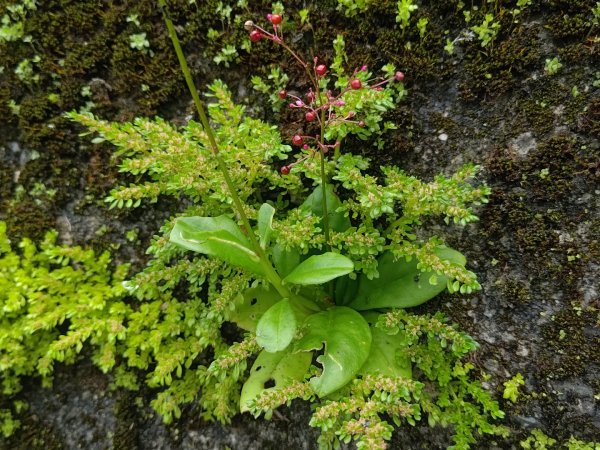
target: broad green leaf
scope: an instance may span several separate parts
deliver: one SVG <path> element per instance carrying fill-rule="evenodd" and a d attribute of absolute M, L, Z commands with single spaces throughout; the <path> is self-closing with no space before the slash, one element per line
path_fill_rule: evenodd
<path fill-rule="evenodd" d="M 354 268 L 353 261 L 341 254 L 330 252 L 319 255 L 315 255 L 310 257 L 301 263 L 288 275 L 284 278 L 283 282 L 302 285 L 308 285 L 321 284 L 352 272 Z"/>
<path fill-rule="evenodd" d="M 256 330 L 256 342 L 268 352 L 277 352 L 283 350 L 289 345 L 293 338 L 297 327 L 296 320 L 292 306 L 288 299 L 283 299 L 274 305 L 265 312 L 259 320 Z"/>
<path fill-rule="evenodd" d="M 342 306 L 346 305 L 352 301 L 355 297 L 357 293 L 358 289 L 359 283 L 360 278 L 353 279 L 348 276 L 343 276 L 336 279 L 335 286 L 335 293 L 334 291 L 336 305 Z"/>
<path fill-rule="evenodd" d="M 283 277 L 287 276 L 299 264 L 301 260 L 301 256 L 297 249 L 286 250 L 281 244 L 276 244 L 273 248 L 273 262 L 278 273 Z"/>
<path fill-rule="evenodd" d="M 350 219 L 342 213 L 336 211 L 342 204 L 339 198 L 334 192 L 333 184 L 326 184 L 325 194 L 330 228 L 335 231 L 342 232 L 349 228 L 351 225 Z M 311 212 L 316 216 L 323 217 L 323 206 L 322 202 L 323 196 L 323 190 L 321 184 L 314 189 L 314 190 L 306 199 L 300 207 L 300 209 Z"/>
<path fill-rule="evenodd" d="M 379 317 L 379 313 L 367 312 L 362 314 L 369 324 L 372 336 L 372 340 L 371 349 L 367 360 L 361 368 L 359 373 L 364 375 L 369 374 L 378 374 L 393 377 L 401 376 L 405 378 L 412 378 L 412 364 L 410 356 L 405 353 L 407 347 L 399 335 L 390 335 L 375 326 Z"/>
<path fill-rule="evenodd" d="M 347 306 L 360 311 L 365 310 L 394 307 L 399 308 L 407 308 L 419 305 L 431 299 L 443 291 L 446 287 L 448 278 L 442 275 L 438 275 L 433 272 L 421 272 L 417 267 L 417 261 L 414 259 L 407 263 L 403 258 L 395 262 L 392 253 L 386 252 L 379 259 L 379 278 L 368 280 L 365 276 L 360 276 L 359 287 L 356 296 Z M 441 247 L 436 251 L 437 257 L 464 266 L 466 259 L 460 252 L 447 247 Z M 430 284 L 433 275 L 437 278 L 437 285 Z"/>
<path fill-rule="evenodd" d="M 235 305 L 235 310 L 229 315 L 228 320 L 234 322 L 241 328 L 248 331 L 255 332 L 258 321 L 267 310 L 281 300 L 281 295 L 274 289 L 267 290 L 261 287 L 247 289 L 236 298 Z"/>
<path fill-rule="evenodd" d="M 170 241 L 186 249 L 205 254 L 215 256 L 233 265 L 247 269 L 262 276 L 263 272 L 258 255 L 251 248 L 251 244 L 235 222 L 226 216 L 217 217 L 188 217 L 178 218 L 170 235 Z"/>
<path fill-rule="evenodd" d="M 280 390 L 288 386 L 294 382 L 303 380 L 310 366 L 312 355 L 311 353 L 303 352 L 293 353 L 289 351 L 283 351 L 272 353 L 263 350 L 258 356 L 251 369 L 249 377 L 242 388 L 240 399 L 240 412 L 248 411 L 248 402 L 265 392 L 269 391 Z M 265 387 L 268 383 L 271 387 Z"/>
<path fill-rule="evenodd" d="M 272 225 L 273 218 L 275 213 L 275 209 L 270 205 L 265 203 L 261 205 L 258 214 L 258 229 L 260 241 L 260 244 L 263 249 L 267 247 L 269 243 L 271 234 L 273 230 Z"/>
<path fill-rule="evenodd" d="M 334 307 L 328 310 L 308 316 L 304 324 L 305 330 L 304 336 L 295 344 L 295 350 L 301 350 L 308 351 L 321 349 L 325 343 L 324 354 L 318 357 L 317 361 L 324 367 L 321 375 L 310 380 L 311 386 L 320 397 L 326 396 L 347 384 L 357 373 L 369 356 L 372 338 L 368 324 L 361 314 L 347 307 Z"/>

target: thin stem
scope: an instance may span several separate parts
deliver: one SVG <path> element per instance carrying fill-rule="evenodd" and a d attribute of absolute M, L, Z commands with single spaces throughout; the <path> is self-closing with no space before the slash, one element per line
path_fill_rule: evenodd
<path fill-rule="evenodd" d="M 318 96 L 320 105 L 320 112 L 319 119 L 321 131 L 319 139 L 321 158 L 320 164 L 321 172 L 322 200 L 323 218 L 323 228 L 326 245 L 329 247 L 329 240 L 330 234 L 326 192 L 327 176 L 325 168 L 324 136 L 325 126 L 325 109 L 321 90 L 317 78 L 311 70 L 308 63 L 305 61 L 284 42 L 282 36 L 277 35 L 277 28 L 275 28 L 275 34 L 271 34 L 256 24 L 251 25 L 258 30 L 274 42 L 282 46 L 305 70 Z"/>
<path fill-rule="evenodd" d="M 248 237 L 255 253 L 259 256 L 261 265 L 268 280 L 283 297 L 290 298 L 292 293 L 284 286 L 280 277 L 277 273 L 257 240 L 248 218 L 244 210 L 243 204 L 238 195 L 224 160 L 221 156 L 219 150 L 214 133 L 207 117 L 204 106 L 199 96 L 193 80 L 179 41 L 175 28 L 167 13 L 166 6 L 166 0 L 158 0 L 163 13 L 164 19 L 185 79 L 199 115 L 202 124 L 208 138 L 211 150 L 216 160 L 221 171 L 233 201 L 233 210 L 240 218 L 247 232 Z"/>
<path fill-rule="evenodd" d="M 321 156 L 320 161 L 321 183 L 322 190 L 323 228 L 326 245 L 329 246 L 330 236 L 329 222 L 326 192 L 327 177 L 325 167 L 324 139 L 325 123 L 325 112 L 324 103 L 322 97 L 322 93 L 317 79 L 311 71 L 307 62 L 306 62 L 299 56 L 284 42 L 280 38 L 276 42 L 283 46 L 300 64 L 305 70 L 319 98 L 320 108 L 320 113 L 319 118 L 321 130 L 319 139 L 320 143 L 320 152 Z"/>
<path fill-rule="evenodd" d="M 324 235 L 326 246 L 330 247 L 330 239 L 329 218 L 327 201 L 326 196 L 327 174 L 326 175 L 325 164 L 324 137 L 323 138 L 324 130 L 325 111 L 323 109 L 321 112 L 321 126 L 320 145 L 320 169 L 322 193 L 323 227 Z"/>

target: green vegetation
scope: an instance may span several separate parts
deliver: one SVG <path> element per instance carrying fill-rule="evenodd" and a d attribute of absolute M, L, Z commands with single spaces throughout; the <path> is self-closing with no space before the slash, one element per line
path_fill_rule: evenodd
<path fill-rule="evenodd" d="M 466 266 L 485 275 L 486 299 L 498 300 L 521 318 L 530 307 L 542 321 L 547 309 L 537 304 L 541 287 L 531 280 L 556 279 L 555 311 L 542 326 L 534 374 L 515 355 L 510 371 L 520 371 L 542 393 L 523 395 L 520 374 L 505 382 L 492 378 L 487 386 L 508 400 L 502 404 L 510 417 L 535 411 L 555 441 L 554 448 L 593 449 L 595 444 L 557 433 L 555 425 L 570 416 L 572 403 L 543 386 L 588 373 L 597 361 L 589 328 L 598 324 L 597 311 L 581 294 L 598 247 L 584 238 L 597 227 L 584 193 L 596 176 L 594 135 L 598 128 L 597 77 L 592 66 L 598 51 L 598 10 L 585 0 L 553 0 L 543 7 L 528 0 L 508 2 L 459 2 L 405 2 L 411 9 L 403 29 L 395 20 L 397 2 L 337 2 L 357 6 L 346 22 L 334 9 L 336 1 L 299 11 L 291 2 L 281 24 L 287 38 L 300 31 L 300 39 L 290 41 L 307 54 L 310 45 L 329 67 L 315 92 L 341 94 L 322 134 L 319 109 L 329 100 L 305 101 L 309 78 L 282 49 L 262 40 L 252 51 L 242 23 L 250 14 L 246 1 L 170 2 L 177 28 L 194 63 L 194 80 L 225 79 L 233 88 L 233 96 L 222 81 L 209 86 L 210 120 L 216 127 L 219 150 L 240 193 L 249 227 L 230 208 L 232 200 L 201 124 L 131 118 L 190 114 L 181 95 L 181 79 L 154 3 L 139 2 L 135 10 L 95 11 L 88 2 L 48 1 L 1 5 L 0 72 L 7 82 L 0 84 L 0 113 L 9 123 L 6 141 L 21 140 L 25 158 L 14 168 L 10 150 L 2 155 L 0 209 L 13 242 L 30 235 L 40 242 L 67 205 L 79 216 L 91 212 L 103 222 L 89 233 L 96 248 L 119 247 L 128 257 L 134 245 L 148 242 L 152 221 L 173 214 L 215 219 L 201 224 L 234 226 L 228 244 L 247 253 L 252 228 L 263 252 L 293 295 L 321 301 L 311 320 L 298 318 L 294 299 L 285 302 L 264 276 L 208 248 L 185 244 L 201 253 L 193 255 L 167 242 L 172 228 L 186 221 L 172 217 L 150 244 L 148 267 L 115 288 L 110 302 L 124 304 L 124 331 L 115 341 L 115 385 L 147 391 L 166 422 L 177 419 L 187 403 L 199 404 L 205 418 L 227 422 L 240 408 L 269 417 L 278 406 L 300 397 L 314 403 L 313 425 L 320 428 L 323 447 L 337 439 L 375 448 L 390 436 L 393 423 L 438 423 L 451 426 L 459 449 L 480 438 L 493 418 L 502 416 L 497 405 L 477 381 L 489 353 L 499 360 L 498 347 L 485 345 L 486 357 L 476 353 L 472 339 L 444 321 L 433 303 L 413 314 L 388 304 L 371 312 L 373 294 L 402 278 L 408 293 L 428 291 L 419 301 L 447 288 L 465 292 L 479 288 Z M 325 377 L 322 361 L 305 361 L 319 350 L 274 351 L 293 335 L 288 346 L 307 348 L 328 340 L 317 333 L 332 302 L 361 312 L 371 336 L 369 373 L 358 373 L 335 392 L 318 398 L 313 381 Z M 459 225 L 474 220 L 472 206 L 488 196 L 481 175 L 495 187 L 490 205 L 480 209 L 482 238 L 469 238 L 469 266 L 458 252 L 443 246 L 440 218 Z M 458 96 L 448 115 L 415 108 L 434 83 L 437 92 L 456 85 Z M 439 302 L 447 314 L 478 335 L 471 314 L 482 311 L 480 298 Z M 12 434 L 26 405 L 10 392 L 0 402 L 2 433 Z M 497 143 L 480 155 L 478 172 L 457 149 L 467 134 L 480 141 Z M 94 354 L 95 362 L 106 335 L 92 335 L 63 362 Z M 60 112 L 77 109 L 77 119 L 98 132 L 92 146 Z M 309 285 L 313 257 L 324 255 L 313 267 L 327 266 L 337 278 Z M 402 355 L 386 363 L 394 372 L 381 375 L 383 359 L 371 358 L 376 348 Z M 444 149 L 425 143 L 430 130 L 442 130 L 449 138 Z M 48 333 L 55 342 L 66 338 L 72 327 L 69 317 Z M 560 76 L 530 77 L 540 73 L 548 56 L 558 63 Z M 524 155 L 511 144 L 527 132 L 534 146 Z M 399 161 L 419 171 L 425 182 L 390 165 Z M 26 307 L 14 313 L 4 327 L 26 322 Z M 456 173 L 433 178 L 438 162 L 448 163 Z M 394 81 L 372 88 L 397 73 L 396 67 L 406 71 L 406 84 Z M 511 115 L 499 115 L 495 101 L 511 100 Z M 510 277 L 516 254 L 526 279 Z M 239 78 L 249 79 L 266 100 L 261 102 Z M 312 108 L 289 109 L 295 94 Z M 30 258 L 14 244 L 8 253 L 25 261 Z M 17 377 L 44 376 L 27 365 Z M 46 272 L 60 278 L 62 265 L 51 263 Z M 282 120 L 281 129 L 249 116 Z M 130 220 L 138 215 L 151 220 L 138 229 Z M 107 191 L 111 211 L 96 209 Z M 478 107 L 477 125 L 472 125 L 468 104 Z M 386 328 L 393 307 L 399 330 Z M 443 209 L 458 201 L 462 217 Z M 348 61 L 364 61 L 369 67 L 353 70 Z M 111 289 L 102 276 L 93 290 Z M 109 279 L 117 273 L 111 264 L 102 269 Z M 339 33 L 332 53 L 326 49 L 331 37 Z M 38 271 L 32 271 L 28 285 L 36 285 Z M 124 239 L 116 235 L 120 226 L 129 231 Z M 510 313 L 499 323 L 513 327 Z M 546 442 L 533 436 L 531 449 Z M 327 182 L 323 182 L 320 164 L 324 159 Z M 88 315 L 79 307 L 67 316 Z M 493 270 L 480 254 L 491 254 Z M 405 299 L 396 285 L 388 292 Z M 590 437 L 588 418 L 581 435 Z M 92 37 L 81 47 L 80 33 Z M 361 87 L 341 93 L 358 80 Z M 285 318 L 296 326 L 278 327 Z M 406 329 L 421 337 L 410 341 Z M 82 271 L 81 262 L 66 265 Z M 512 446 L 525 436 L 514 434 Z M 343 28 L 348 22 L 361 33 Z M 303 144 L 291 146 L 297 134 Z M 406 281 L 394 270 L 407 271 Z M 304 114 L 317 112 L 310 123 Z"/>
<path fill-rule="evenodd" d="M 22 389 L 21 379 L 26 376 L 40 376 L 44 385 L 50 385 L 55 362 L 72 363 L 88 342 L 92 348 L 91 357 L 105 373 L 114 367 L 118 342 L 124 339 L 126 333 L 125 320 L 131 311 L 122 300 L 125 290 L 122 285 L 128 270 L 126 265 L 119 266 L 111 270 L 109 253 L 98 255 L 91 250 L 56 245 L 57 232 L 49 232 L 37 248 L 28 238 L 19 243 L 19 250 L 12 247 L 6 235 L 6 224 L 0 221 L 0 373 L 2 381 L 2 395 L 14 396 Z M 1 409 L 0 414 L 2 432 L 6 436 L 12 434 L 18 423 L 12 418 L 11 409 Z M 13 404 L 12 411 L 18 414 L 23 408 L 23 402 L 16 400 Z"/>
<path fill-rule="evenodd" d="M 426 412 L 430 424 L 454 425 L 455 448 L 466 448 L 475 441 L 474 433 L 505 434 L 505 430 L 487 421 L 503 415 L 494 399 L 468 374 L 473 366 L 460 360 L 477 345 L 466 335 L 444 324 L 442 317 L 413 316 L 398 309 L 419 305 L 446 289 L 467 293 L 480 288 L 473 273 L 465 268 L 466 259 L 436 236 L 419 242 L 414 231 L 423 216 L 442 216 L 446 222 L 465 224 L 476 219 L 469 205 L 486 201 L 489 189 L 468 184 L 478 168 L 468 165 L 452 177 L 439 176 L 428 185 L 392 167 L 383 167 L 384 183 L 364 173 L 369 160 L 341 152 L 341 140 L 351 133 L 363 139 L 381 132 L 381 114 L 404 95 L 403 74 L 391 66 L 383 67 L 388 76 L 369 86 L 372 75 L 366 68 L 346 74 L 343 39 L 337 38 L 331 78 L 325 65 L 316 62 L 312 72 L 295 52 L 313 86 L 300 98 L 278 89 L 278 96 L 291 98 L 290 108 L 302 112 L 308 130 L 314 122 L 320 125 L 321 135 L 296 134 L 291 142 L 303 149 L 278 172 L 271 166 L 274 159 L 289 159 L 290 147 L 283 144 L 275 128 L 254 119 L 245 118 L 243 108 L 234 104 L 226 87 L 218 81 L 211 86 L 210 126 L 199 99 L 195 97 L 203 127 L 192 121 L 180 132 L 161 120 L 136 120 L 133 125 L 102 122 L 89 115 L 69 114 L 99 136 L 95 141 L 109 140 L 125 158 L 120 170 L 145 177 L 146 182 L 114 190 L 108 200 L 116 207 L 138 207 L 145 198 L 155 202 L 162 195 L 191 198 L 196 202 L 176 220 L 164 225 L 171 242 L 160 240 L 151 249 L 156 259 L 144 273 L 144 277 L 156 277 L 156 268 L 177 268 L 169 286 L 176 287 L 190 261 L 181 254 L 183 249 L 202 254 L 191 261 L 209 269 L 196 269 L 190 295 L 203 292 L 208 281 L 209 301 L 193 304 L 195 345 L 182 343 L 163 357 L 163 347 L 150 356 L 158 360 L 149 386 L 168 386 L 152 403 L 167 421 L 180 415 L 180 404 L 192 401 L 199 392 L 206 416 L 227 422 L 237 409 L 270 416 L 275 408 L 298 397 L 318 404 L 311 425 L 322 428 L 321 447 L 355 439 L 359 448 L 381 448 L 393 431 L 384 414 L 397 424 L 405 420 L 413 425 Z M 224 321 L 233 322 L 248 334 L 243 340 L 226 349 L 219 331 Z M 279 43 L 281 16 L 273 13 L 274 34 L 248 23 L 251 40 L 269 39 Z M 210 346 L 215 355 L 206 367 L 188 371 L 197 355 Z M 196 92 L 171 25 L 167 22 L 192 94 Z M 130 366 L 147 369 L 149 360 L 129 357 L 131 348 L 124 352 Z M 135 280 L 127 286 L 142 300 L 147 284 Z M 143 321 L 134 333 L 145 344 Z M 247 359 L 259 354 L 247 377 Z M 315 187 L 307 192 L 303 180 L 313 180 Z M 313 361 L 314 352 L 322 348 L 325 354 Z M 119 383 L 127 386 L 132 380 L 121 377 Z M 190 300 L 179 305 L 189 312 Z M 394 203 L 403 204 L 401 216 Z"/>
<path fill-rule="evenodd" d="M 509 380 L 503 383 L 505 387 L 503 394 L 503 398 L 510 400 L 513 403 L 517 402 L 518 398 L 520 394 L 519 390 L 521 386 L 525 385 L 523 377 L 520 373 L 518 373 Z"/>
<path fill-rule="evenodd" d="M 538 429 L 533 429 L 530 436 L 526 439 L 520 442 L 521 447 L 526 450 L 547 450 L 556 449 L 579 450 L 600 450 L 600 443 L 594 442 L 588 442 L 582 441 L 572 436 L 565 442 L 561 445 L 557 447 L 557 440 L 548 436 L 542 431 Z"/>
<path fill-rule="evenodd" d="M 551 58 L 546 59 L 545 63 L 544 70 L 548 75 L 555 75 L 561 69 L 562 65 L 557 57 L 549 59 Z"/>

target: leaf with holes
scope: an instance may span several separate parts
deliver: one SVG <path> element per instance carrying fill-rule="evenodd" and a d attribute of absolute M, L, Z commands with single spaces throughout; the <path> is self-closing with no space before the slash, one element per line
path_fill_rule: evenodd
<path fill-rule="evenodd" d="M 431 299 L 443 291 L 446 287 L 448 278 L 433 272 L 421 272 L 417 267 L 418 262 L 414 259 L 408 262 L 402 259 L 396 261 L 394 256 L 389 252 L 385 252 L 378 261 L 379 278 L 370 280 L 363 276 L 360 277 L 358 290 L 356 296 L 347 306 L 360 311 L 364 310 L 384 308 L 407 308 L 419 305 Z M 464 266 L 467 259 L 459 252 L 447 247 L 439 247 L 435 252 L 438 257 L 457 265 Z M 432 278 L 438 279 L 435 285 L 430 283 Z"/>
<path fill-rule="evenodd" d="M 237 297 L 234 304 L 235 308 L 233 312 L 229 313 L 228 320 L 235 323 L 241 328 L 248 331 L 255 332 L 257 324 L 259 320 L 267 310 L 280 301 L 282 297 L 276 290 L 272 289 L 268 290 L 264 288 L 259 287 L 247 289 Z"/>
<path fill-rule="evenodd" d="M 287 283 L 302 285 L 310 285 L 321 284 L 352 272 L 354 268 L 353 261 L 341 254 L 330 252 L 312 256 L 302 262 L 289 274 L 282 280 Z"/>
<path fill-rule="evenodd" d="M 283 299 L 274 305 L 265 312 L 259 320 L 256 329 L 256 342 L 268 352 L 277 352 L 283 350 L 289 345 L 293 338 L 297 327 L 296 318 L 291 304 L 288 299 Z"/>
<path fill-rule="evenodd" d="M 311 353 L 303 352 L 293 353 L 289 351 L 283 351 L 272 353 L 265 350 L 259 354 L 250 371 L 249 377 L 242 387 L 240 398 L 240 412 L 248 411 L 248 402 L 265 392 L 271 391 L 280 390 L 288 386 L 294 382 L 303 380 L 310 366 L 312 355 Z"/>
<path fill-rule="evenodd" d="M 237 224 L 231 219 L 225 216 L 211 217 L 197 217 L 178 218 L 173 229 L 170 234 L 170 241 L 186 249 L 201 253 L 218 257 L 232 265 L 247 269 L 262 276 L 263 272 L 258 255 L 251 248 L 250 243 Z"/>
<path fill-rule="evenodd" d="M 314 314 L 308 317 L 304 323 L 304 336 L 295 344 L 295 349 L 304 351 L 319 350 L 325 345 L 324 354 L 318 357 L 317 361 L 324 367 L 321 375 L 310 380 L 311 385 L 318 396 L 323 397 L 341 388 L 353 378 L 368 358 L 372 342 L 371 332 L 368 324 L 361 314 L 347 307 L 334 307 L 329 310 Z"/>

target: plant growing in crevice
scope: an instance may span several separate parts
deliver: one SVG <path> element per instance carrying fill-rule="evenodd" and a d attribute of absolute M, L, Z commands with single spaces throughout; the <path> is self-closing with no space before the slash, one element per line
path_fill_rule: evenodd
<path fill-rule="evenodd" d="M 131 370 L 146 370 L 157 364 L 147 379 L 151 387 L 165 387 L 152 404 L 168 421 L 181 414 L 180 405 L 198 397 L 207 417 L 227 421 L 239 410 L 270 416 L 275 408 L 298 397 L 313 401 L 316 409 L 311 424 L 322 428 L 321 447 L 355 439 L 359 448 L 383 448 L 392 431 L 391 422 L 415 424 L 425 414 L 431 424 L 454 425 L 455 448 L 468 448 L 477 433 L 503 434 L 505 430 L 488 422 L 503 415 L 494 399 L 470 375 L 473 367 L 461 359 L 477 345 L 470 337 L 445 323 L 441 315 L 417 316 L 402 309 L 420 305 L 444 291 L 468 293 L 481 288 L 461 253 L 446 246 L 438 235 L 419 240 L 415 229 L 429 216 L 440 216 L 448 223 L 464 225 L 477 219 L 471 207 L 486 201 L 490 189 L 471 184 L 478 167 L 468 164 L 449 177 L 440 175 L 427 184 L 394 167 L 382 167 L 380 177 L 370 176 L 368 159 L 342 151 L 343 138 L 352 134 L 364 140 L 376 138 L 393 125 L 383 123 L 383 114 L 405 95 L 404 74 L 390 65 L 383 66 L 383 76 L 376 78 L 367 66 L 346 73 L 342 37 L 335 41 L 336 56 L 329 68 L 319 57 L 308 61 L 290 47 L 282 33 L 280 13 L 272 13 L 270 31 L 251 22 L 245 23 L 252 41 L 268 40 L 282 46 L 304 71 L 311 87 L 300 96 L 281 88 L 277 93 L 304 122 L 290 140 L 297 153 L 293 157 L 274 127 L 243 116 L 243 108 L 234 104 L 226 87 L 217 81 L 209 88 L 214 100 L 207 113 L 193 82 L 172 22 L 165 13 L 166 23 L 202 125 L 191 122 L 180 132 L 161 120 L 138 119 L 132 124 L 110 124 L 86 114 L 70 116 L 118 147 L 124 157 L 120 170 L 142 177 L 142 182 L 113 190 L 108 201 L 115 207 L 138 207 L 145 198 L 155 202 L 160 195 L 185 196 L 195 201 L 182 215 L 164 225 L 165 237 L 157 238 L 149 250 L 155 257 L 147 269 L 126 285 L 142 304 L 130 323 L 124 367 L 117 373 L 117 384 L 136 387 Z M 230 346 L 219 332 L 224 322 L 234 322 L 246 335 Z M 186 279 L 189 301 L 177 300 L 171 292 Z M 206 365 L 194 364 L 208 348 L 215 354 Z M 185 257 L 185 250 L 195 252 L 192 260 Z M 169 301 L 159 301 L 161 291 Z"/>

